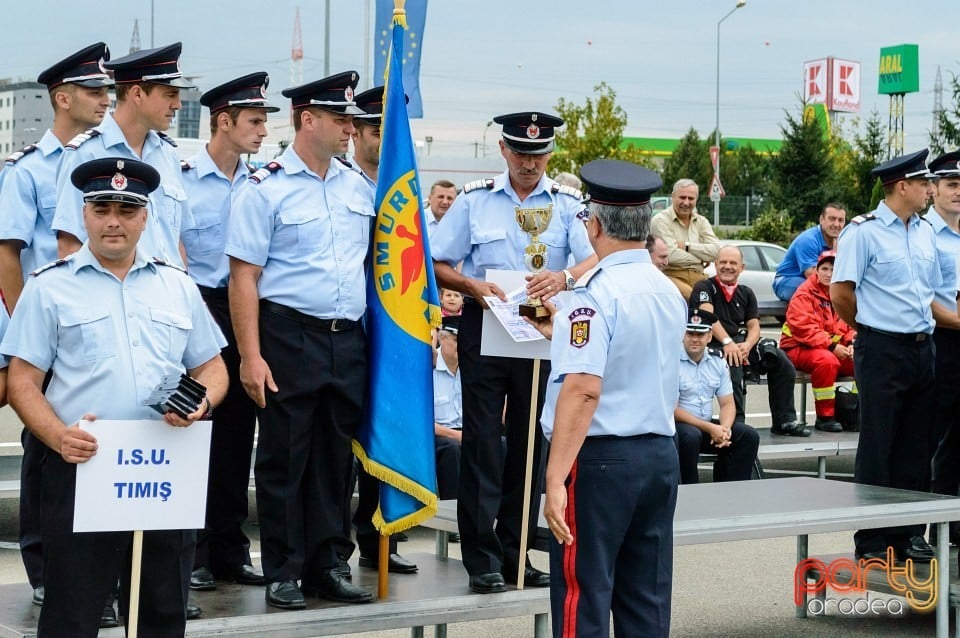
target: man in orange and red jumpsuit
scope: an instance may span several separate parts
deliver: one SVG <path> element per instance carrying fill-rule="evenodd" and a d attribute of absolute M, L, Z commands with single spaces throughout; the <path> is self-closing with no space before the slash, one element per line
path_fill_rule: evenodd
<path fill-rule="evenodd" d="M 816 429 L 828 432 L 840 432 L 843 428 L 835 417 L 835 383 L 838 376 L 852 376 L 854 371 L 853 364 L 853 341 L 857 333 L 839 317 L 832 305 L 829 289 L 836 252 L 830 250 L 822 252 L 818 259 L 815 272 L 799 287 L 788 305 L 786 321 L 783 327 L 780 346 L 797 369 L 810 373 L 815 401 L 816 415 Z"/>

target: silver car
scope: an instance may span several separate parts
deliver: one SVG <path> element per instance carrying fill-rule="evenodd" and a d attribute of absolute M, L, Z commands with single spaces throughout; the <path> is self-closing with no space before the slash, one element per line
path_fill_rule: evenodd
<path fill-rule="evenodd" d="M 753 290 L 757 298 L 759 314 L 763 316 L 773 316 L 782 322 L 785 318 L 787 303 L 776 297 L 773 291 L 773 281 L 777 267 L 787 250 L 779 245 L 763 242 L 744 240 L 721 240 L 720 244 L 737 246 L 742 251 L 745 270 L 740 274 L 739 282 Z M 716 275 L 715 265 L 711 263 L 705 270 L 706 274 L 711 277 Z"/>

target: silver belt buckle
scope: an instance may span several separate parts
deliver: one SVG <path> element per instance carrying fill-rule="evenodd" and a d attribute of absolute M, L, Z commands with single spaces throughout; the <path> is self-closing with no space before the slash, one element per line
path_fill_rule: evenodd
<path fill-rule="evenodd" d="M 337 332 L 342 331 L 346 329 L 346 320 L 337 318 L 336 318 L 331 321 L 330 330 L 332 332 Z"/>

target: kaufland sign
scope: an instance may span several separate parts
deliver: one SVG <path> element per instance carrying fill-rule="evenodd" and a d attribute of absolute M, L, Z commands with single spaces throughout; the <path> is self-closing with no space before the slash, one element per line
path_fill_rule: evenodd
<path fill-rule="evenodd" d="M 809 104 L 824 104 L 828 111 L 833 111 L 857 113 L 860 109 L 861 83 L 861 63 L 829 57 L 804 63 L 804 100 Z"/>

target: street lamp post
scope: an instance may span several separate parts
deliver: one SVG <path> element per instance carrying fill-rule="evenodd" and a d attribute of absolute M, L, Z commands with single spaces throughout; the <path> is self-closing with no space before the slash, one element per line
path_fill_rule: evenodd
<path fill-rule="evenodd" d="M 483 135 L 482 150 L 484 159 L 487 156 L 487 151 L 486 138 L 487 132 L 494 121 L 490 120 L 486 123 Z"/>
<path fill-rule="evenodd" d="M 720 122 L 719 118 L 720 92 L 720 25 L 737 10 L 745 6 L 747 0 L 738 0 L 734 8 L 732 9 L 719 20 L 717 24 L 717 34 L 716 79 L 715 144 L 720 150 Z M 719 225 L 719 208 L 720 202 L 717 198 L 714 202 L 714 219 L 713 224 L 715 227 Z M 716 171 L 716 174 L 719 178 L 720 156 L 723 153 L 718 151 Z"/>

